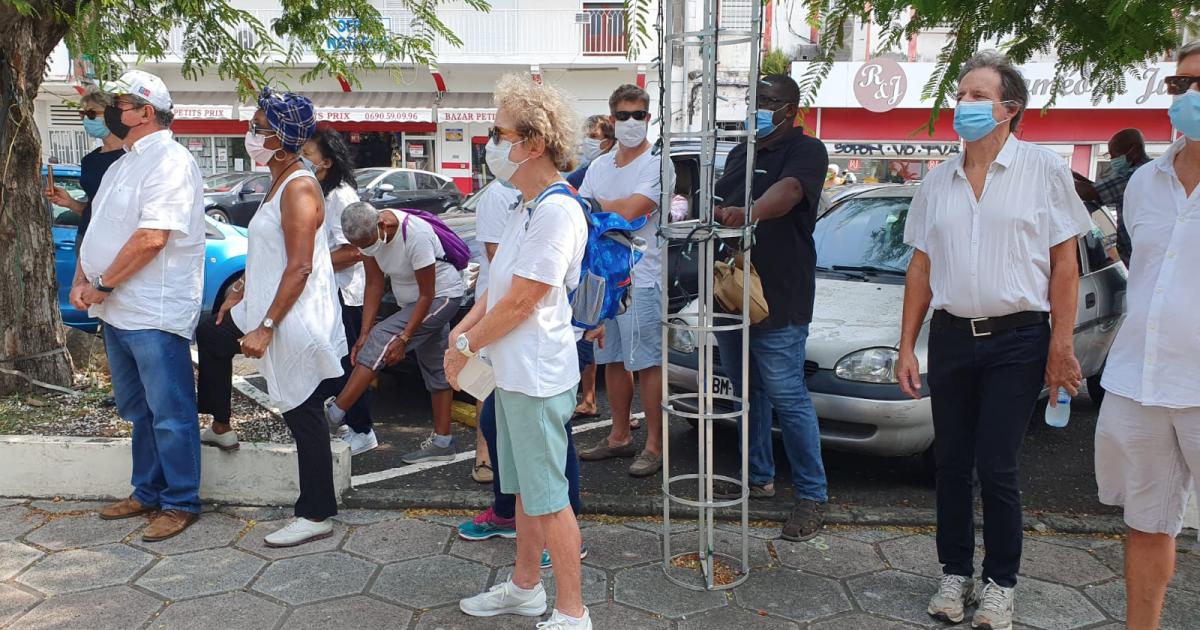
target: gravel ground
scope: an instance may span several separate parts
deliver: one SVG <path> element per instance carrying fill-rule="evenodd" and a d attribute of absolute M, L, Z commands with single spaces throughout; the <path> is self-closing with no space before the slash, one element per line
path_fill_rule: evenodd
<path fill-rule="evenodd" d="M 112 393 L 107 373 L 91 372 L 75 374 L 75 389 L 82 394 L 78 397 L 45 390 L 0 398 L 0 434 L 43 435 L 91 437 L 129 437 L 131 425 L 119 416 L 115 407 L 105 402 Z M 232 424 L 242 441 L 292 443 L 291 435 L 282 419 L 235 390 L 232 400 Z M 202 427 L 211 423 L 211 416 L 202 413 L 200 421 Z"/>

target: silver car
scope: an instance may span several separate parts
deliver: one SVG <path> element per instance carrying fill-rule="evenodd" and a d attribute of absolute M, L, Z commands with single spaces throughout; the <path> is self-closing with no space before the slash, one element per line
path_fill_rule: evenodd
<path fill-rule="evenodd" d="M 934 440 L 929 393 L 917 401 L 901 393 L 895 374 L 906 270 L 912 250 L 903 243 L 904 225 L 916 185 L 889 185 L 866 188 L 840 198 L 818 219 L 814 233 L 817 256 L 816 295 L 806 354 L 805 378 L 819 418 L 823 446 L 881 456 L 906 456 L 926 453 Z M 1125 312 L 1126 269 L 1115 253 L 1115 224 L 1104 210 L 1092 212 L 1093 230 L 1079 238 L 1080 267 L 1079 304 L 1074 348 L 1093 401 L 1102 397 L 1099 382 L 1107 354 Z M 690 332 L 672 330 L 669 339 L 671 354 L 669 381 L 672 394 L 694 393 L 697 384 L 695 340 Z M 712 386 L 715 394 L 732 394 L 732 383 L 720 371 L 719 353 L 714 350 L 716 368 Z M 926 367 L 930 311 L 917 341 L 916 352 L 922 367 Z M 685 309 L 694 312 L 695 303 Z"/>

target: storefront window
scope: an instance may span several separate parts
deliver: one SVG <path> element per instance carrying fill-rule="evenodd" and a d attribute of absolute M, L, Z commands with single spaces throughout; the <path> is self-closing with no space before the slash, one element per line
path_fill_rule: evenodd
<path fill-rule="evenodd" d="M 205 176 L 221 173 L 251 171 L 253 165 L 244 148 L 244 138 L 229 136 L 176 136 L 175 140 L 190 151 Z"/>

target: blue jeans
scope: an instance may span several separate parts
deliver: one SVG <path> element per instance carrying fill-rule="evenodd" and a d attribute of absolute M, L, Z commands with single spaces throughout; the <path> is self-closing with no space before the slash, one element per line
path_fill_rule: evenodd
<path fill-rule="evenodd" d="M 195 386 L 188 339 L 159 330 L 121 330 L 105 323 L 103 329 L 114 394 L 119 414 L 132 425 L 132 473 L 133 497 L 144 506 L 199 513 L 200 449 Z"/>
<path fill-rule="evenodd" d="M 773 330 L 750 329 L 749 338 L 750 380 L 749 405 L 749 480 L 754 485 L 763 485 L 775 479 L 772 432 L 773 410 L 778 417 L 785 450 L 791 469 L 796 498 L 823 503 L 827 501 L 827 483 L 821 455 L 818 421 L 805 381 L 804 363 L 808 325 L 795 325 Z M 739 332 L 716 333 L 723 372 L 731 379 L 736 392 L 740 393 L 742 384 L 741 347 Z"/>
<path fill-rule="evenodd" d="M 497 435 L 495 405 L 495 394 L 485 399 L 479 419 L 480 428 L 486 442 L 490 460 L 493 466 L 493 491 L 494 495 L 493 510 L 499 517 L 509 519 L 515 518 L 515 496 L 501 492 L 500 469 L 498 463 L 496 443 Z M 568 422 L 567 433 L 567 452 L 564 472 L 568 482 L 568 495 L 573 512 L 577 515 L 581 514 L 582 505 L 580 496 L 579 467 L 572 431 Z"/>

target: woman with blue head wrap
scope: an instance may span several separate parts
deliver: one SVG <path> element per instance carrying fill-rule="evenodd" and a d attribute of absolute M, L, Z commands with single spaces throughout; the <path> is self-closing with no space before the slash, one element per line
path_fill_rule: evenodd
<path fill-rule="evenodd" d="M 307 97 L 263 88 L 246 136 L 246 149 L 251 158 L 270 169 L 272 186 L 250 222 L 245 277 L 229 287 L 219 312 L 202 320 L 196 335 L 199 352 L 198 404 L 201 413 L 212 413 L 213 425 L 201 434 L 202 443 L 234 451 L 239 443 L 229 423 L 233 357 L 240 353 L 257 360 L 273 403 L 278 406 L 293 435 L 298 453 L 300 496 L 295 505 L 295 521 L 264 539 L 267 546 L 288 547 L 327 537 L 333 532 L 329 518 L 337 513 L 328 435 L 321 403 L 322 382 L 342 376 L 340 359 L 347 351 L 338 303 L 337 288 L 324 229 L 324 202 L 320 183 L 301 162 L 299 152 L 316 131 L 313 105 Z"/>

